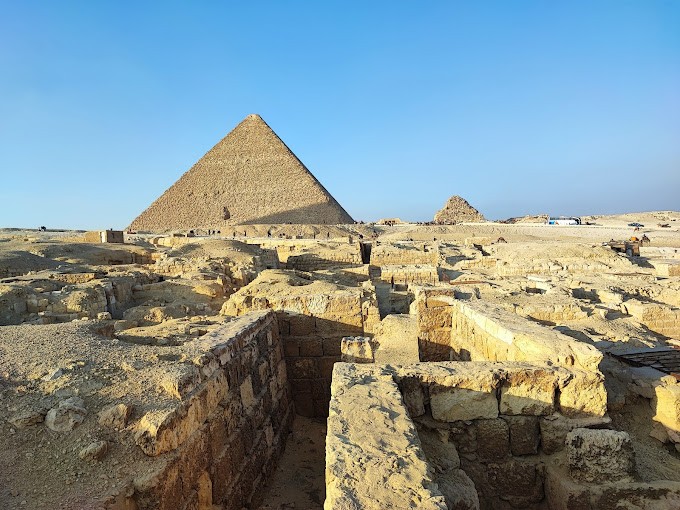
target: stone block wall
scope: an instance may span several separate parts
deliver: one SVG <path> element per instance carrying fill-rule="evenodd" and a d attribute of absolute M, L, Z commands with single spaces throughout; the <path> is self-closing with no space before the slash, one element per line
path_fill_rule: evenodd
<path fill-rule="evenodd" d="M 647 303 L 634 299 L 624 301 L 623 306 L 628 313 L 651 330 L 671 338 L 680 339 L 680 309 L 654 303 Z"/>
<path fill-rule="evenodd" d="M 305 271 L 314 271 L 347 266 L 357 266 L 363 264 L 360 255 L 357 259 L 356 253 L 338 253 L 334 251 L 328 252 L 315 252 L 298 254 L 289 256 L 286 263 L 286 268 L 291 269 L 295 269 Z"/>
<path fill-rule="evenodd" d="M 402 265 L 428 265 L 437 266 L 439 262 L 439 249 L 436 244 L 430 245 L 412 245 L 381 244 L 373 246 L 371 253 L 371 264 L 377 266 Z"/>
<path fill-rule="evenodd" d="M 585 319 L 588 315 L 588 311 L 573 303 L 560 304 L 540 303 L 521 305 L 515 305 L 515 312 L 519 315 L 529 317 L 539 321 L 548 322 L 556 324 Z"/>
<path fill-rule="evenodd" d="M 396 284 L 417 284 L 421 285 L 428 284 L 436 284 L 439 280 L 437 267 L 433 265 L 383 265 L 381 268 L 381 280 L 388 282 L 393 282 Z"/>
<path fill-rule="evenodd" d="M 327 509 L 341 509 L 352 497 L 358 509 L 405 507 L 474 509 L 545 508 L 545 465 L 552 463 L 550 456 L 564 449 L 566 437 L 572 429 L 605 425 L 606 395 L 602 380 L 591 381 L 587 372 L 542 364 L 470 362 L 446 362 L 400 366 L 340 363 L 335 365 L 327 440 Z M 406 464 L 393 459 L 404 455 L 410 457 Z"/>
<path fill-rule="evenodd" d="M 597 373 L 602 354 L 593 346 L 575 340 L 556 331 L 525 320 L 515 314 L 479 300 L 473 301 L 455 300 L 452 305 L 452 318 L 451 345 L 460 360 L 523 361 L 551 362 L 559 366 L 579 368 Z"/>
<path fill-rule="evenodd" d="M 196 340 L 188 348 L 187 356 L 190 362 L 163 381 L 163 387 L 177 398 L 174 408 L 152 411 L 142 417 L 135 433 L 136 442 L 148 456 L 158 459 L 153 468 L 135 479 L 134 492 L 130 498 L 138 509 L 183 509 L 212 510 L 216 504 L 219 508 L 236 510 L 257 503 L 259 488 L 271 473 L 283 449 L 293 414 L 293 408 L 278 325 L 274 313 L 265 311 L 245 315 Z"/>
<path fill-rule="evenodd" d="M 362 264 L 360 244 L 351 242 L 347 239 L 342 241 L 336 240 L 286 239 L 269 239 L 265 240 L 255 239 L 251 240 L 245 239 L 250 244 L 258 244 L 261 248 L 275 251 L 281 264 L 287 264 L 290 257 L 307 256 L 315 254 L 319 259 L 332 260 L 339 262 L 355 264 Z"/>
<path fill-rule="evenodd" d="M 285 355 L 291 387 L 297 414 L 309 417 L 327 417 L 333 365 L 341 359 L 341 343 L 343 337 L 360 335 L 364 334 L 361 293 L 353 293 L 345 296 L 327 296 L 325 308 L 316 310 L 313 314 L 299 313 L 288 310 L 278 310 L 277 315 L 284 344 Z M 313 300 L 316 295 L 308 297 Z"/>
<path fill-rule="evenodd" d="M 448 361 L 456 358 L 451 343 L 452 311 L 452 305 L 455 298 L 455 289 L 450 286 L 443 287 L 415 286 L 411 288 L 414 293 L 414 300 L 410 306 L 410 314 L 416 317 L 417 327 L 417 335 L 421 361 Z"/>

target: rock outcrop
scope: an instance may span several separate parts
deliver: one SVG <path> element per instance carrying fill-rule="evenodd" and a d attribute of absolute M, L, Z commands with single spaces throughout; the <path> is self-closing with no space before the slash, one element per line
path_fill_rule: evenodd
<path fill-rule="evenodd" d="M 485 221 L 484 216 L 477 210 L 473 207 L 463 198 L 459 196 L 452 196 L 441 210 L 436 213 L 434 217 L 434 222 L 441 224 L 452 224 L 462 222 L 478 222 Z"/>

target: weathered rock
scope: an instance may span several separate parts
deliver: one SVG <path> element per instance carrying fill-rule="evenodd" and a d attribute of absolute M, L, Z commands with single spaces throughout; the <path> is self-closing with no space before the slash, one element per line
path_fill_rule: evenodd
<path fill-rule="evenodd" d="M 573 429 L 587 427 L 599 427 L 608 425 L 611 421 L 609 417 L 597 418 L 582 418 L 574 419 L 566 418 L 558 414 L 540 418 L 541 449 L 547 454 L 551 454 L 564 449 L 567 434 Z"/>
<path fill-rule="evenodd" d="M 489 419 L 498 417 L 498 402 L 495 392 L 486 392 L 473 390 L 462 388 L 432 388 L 430 396 L 430 401 L 432 412 L 432 416 L 437 420 L 450 422 L 462 420 Z"/>
<path fill-rule="evenodd" d="M 108 445 L 107 441 L 97 441 L 88 445 L 79 452 L 79 457 L 84 460 L 93 461 L 100 460 L 104 457 L 108 450 Z"/>
<path fill-rule="evenodd" d="M 45 418 L 45 411 L 41 410 L 25 410 L 27 411 L 20 412 L 9 418 L 9 422 L 16 427 L 20 429 L 36 424 L 43 422 Z"/>
<path fill-rule="evenodd" d="M 510 456 L 510 447 L 509 428 L 507 423 L 504 419 L 496 418 L 498 419 L 479 420 L 475 422 L 476 428 L 476 434 L 478 445 L 477 453 L 482 461 L 498 461 Z"/>
<path fill-rule="evenodd" d="M 123 429 L 127 426 L 127 422 L 132 412 L 132 407 L 122 403 L 117 404 L 105 408 L 100 412 L 98 421 L 100 425 L 116 429 Z"/>
<path fill-rule="evenodd" d="M 512 455 L 516 456 L 537 454 L 540 440 L 539 418 L 532 416 L 504 416 L 503 419 L 508 423 L 510 436 L 510 447 Z"/>
<path fill-rule="evenodd" d="M 598 430 L 578 428 L 568 433 L 566 440 L 568 464 L 571 476 L 576 480 L 588 482 L 598 482 L 631 481 L 635 466 L 634 449 L 628 433 L 602 429 Z"/>
<path fill-rule="evenodd" d="M 87 411 L 84 406 L 83 400 L 78 397 L 72 397 L 60 402 L 57 407 L 49 410 L 45 418 L 45 423 L 48 428 L 57 432 L 68 432 L 72 430 L 84 421 Z"/>

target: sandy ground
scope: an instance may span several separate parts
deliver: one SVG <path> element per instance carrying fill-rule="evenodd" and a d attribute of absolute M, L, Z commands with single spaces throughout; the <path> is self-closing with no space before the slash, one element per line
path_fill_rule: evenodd
<path fill-rule="evenodd" d="M 316 421 L 300 416 L 296 416 L 282 456 L 275 472 L 267 484 L 263 489 L 264 495 L 262 504 L 258 508 L 262 510 L 309 510 L 322 509 L 325 498 L 325 483 L 324 479 L 326 423 Z"/>

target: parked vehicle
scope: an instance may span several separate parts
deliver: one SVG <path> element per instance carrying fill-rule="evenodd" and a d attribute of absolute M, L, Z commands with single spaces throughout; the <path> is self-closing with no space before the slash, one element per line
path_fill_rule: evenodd
<path fill-rule="evenodd" d="M 549 217 L 548 222 L 546 222 L 550 225 L 581 225 L 581 219 L 577 217 L 569 217 L 562 216 L 558 217 Z"/>
<path fill-rule="evenodd" d="M 628 224 L 629 227 L 636 227 L 641 228 L 639 227 L 644 227 L 644 225 L 640 223 L 634 222 Z"/>

